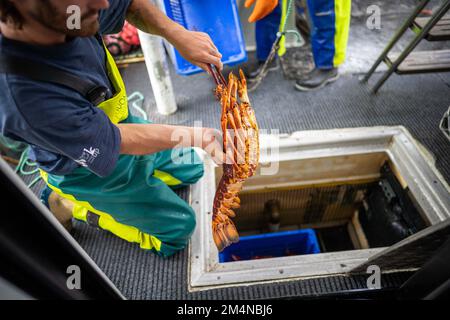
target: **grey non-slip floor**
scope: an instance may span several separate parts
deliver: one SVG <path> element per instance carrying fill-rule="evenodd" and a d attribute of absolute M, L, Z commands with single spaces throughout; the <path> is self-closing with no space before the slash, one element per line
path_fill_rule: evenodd
<path fill-rule="evenodd" d="M 285 79 L 280 71 L 270 74 L 257 91 L 250 95 L 261 129 L 276 129 L 283 133 L 290 133 L 295 131 L 353 127 L 403 125 L 436 158 L 436 166 L 450 184 L 450 143 L 438 129 L 439 122 L 450 103 L 450 73 L 404 76 L 393 75 L 376 96 L 369 92 L 370 85 L 362 85 L 358 80 L 362 65 L 367 64 L 366 69 L 370 67 L 369 62 L 352 54 L 355 64 L 343 66 L 345 72 L 337 82 L 319 91 L 305 93 L 294 90 L 292 81 Z M 360 290 L 366 288 L 366 276 L 351 277 L 344 276 L 210 290 L 192 293 L 188 292 L 188 254 L 186 250 L 168 259 L 161 259 L 105 232 L 99 231 L 77 222 L 72 235 L 126 297 L 132 299 L 257 299 L 314 296 L 346 291 Z M 178 106 L 177 114 L 165 117 L 158 114 L 144 64 L 133 64 L 122 71 L 129 94 L 140 90 L 146 97 L 144 105 L 152 121 L 159 123 L 190 125 L 201 122 L 203 126 L 219 127 L 220 108 L 212 93 L 213 83 L 204 73 L 184 78 L 171 73 Z M 389 30 L 383 29 L 379 32 L 381 40 L 374 42 L 370 52 L 381 50 L 389 36 L 402 21 L 398 20 Z M 397 286 L 407 278 L 409 274 L 389 274 L 382 277 L 383 288 Z M 353 24 L 350 42 L 350 50 L 359 50 L 355 42 L 364 37 L 366 31 Z M 401 7 L 403 16 L 412 6 Z M 188 190 L 183 190 L 179 196 L 186 197 Z M 365 46 L 373 42 L 365 41 Z M 374 79 L 378 78 L 380 74 L 375 74 Z"/>

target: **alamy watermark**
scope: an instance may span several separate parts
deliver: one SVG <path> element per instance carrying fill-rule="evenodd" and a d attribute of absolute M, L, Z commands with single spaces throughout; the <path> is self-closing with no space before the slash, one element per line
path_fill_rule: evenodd
<path fill-rule="evenodd" d="M 81 8 L 77 5 L 70 5 L 69 7 L 68 5 L 66 12 L 68 16 L 67 20 L 66 21 L 66 26 L 68 30 L 80 30 L 81 28 Z"/>
<path fill-rule="evenodd" d="M 377 5 L 369 5 L 366 10 L 366 15 L 367 13 L 368 17 L 366 21 L 366 25 L 369 30 L 380 30 L 381 28 L 381 8 Z"/>
<path fill-rule="evenodd" d="M 66 272 L 68 275 L 68 277 L 66 281 L 66 285 L 69 290 L 81 290 L 81 270 L 79 266 L 77 265 L 70 265 L 69 267 L 68 265 Z"/>
<path fill-rule="evenodd" d="M 367 278 L 366 284 L 368 289 L 381 289 L 381 270 L 379 266 L 377 265 L 369 265 L 366 272 L 367 273 L 371 275 Z"/>

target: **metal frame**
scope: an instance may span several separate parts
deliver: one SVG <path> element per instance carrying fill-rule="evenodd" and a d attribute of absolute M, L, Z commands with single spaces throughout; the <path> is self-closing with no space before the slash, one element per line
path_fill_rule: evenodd
<path fill-rule="evenodd" d="M 398 57 L 390 64 L 388 69 L 377 82 L 372 90 L 373 93 L 377 93 L 378 91 L 385 82 L 405 59 L 408 56 L 435 25 L 445 14 L 450 8 L 450 0 L 445 0 L 443 3 L 422 29 L 413 39 Z M 407 29 L 411 27 L 417 17 L 430 1 L 431 0 L 422 0 L 410 16 L 401 27 L 390 41 L 386 47 L 371 68 L 367 73 L 362 80 L 362 82 L 367 82 L 380 64 L 382 62 L 387 60 L 390 51 L 397 42 L 403 35 Z"/>
<path fill-rule="evenodd" d="M 261 137 L 261 146 L 262 150 L 270 148 L 270 141 L 278 140 L 280 154 L 278 159 L 275 155 L 262 152 L 261 163 L 267 163 L 274 161 L 309 159 L 342 155 L 352 155 L 384 152 L 387 155 L 416 198 L 417 202 L 431 225 L 450 218 L 450 188 L 434 166 L 432 157 L 419 146 L 404 127 L 375 127 L 369 128 L 342 129 L 298 132 L 288 135 Z M 198 225 L 190 242 L 190 266 L 189 275 L 191 291 L 211 289 L 211 287 L 240 285 L 271 281 L 283 281 L 301 278 L 319 277 L 334 274 L 344 274 L 366 261 L 374 255 L 382 252 L 385 248 L 368 249 L 257 260 L 226 263 L 219 263 L 217 250 L 212 239 L 211 228 L 211 217 L 212 205 L 215 189 L 210 187 L 216 184 L 215 165 L 209 161 L 205 161 L 205 174 L 201 181 L 192 188 L 191 203 L 196 213 Z"/>

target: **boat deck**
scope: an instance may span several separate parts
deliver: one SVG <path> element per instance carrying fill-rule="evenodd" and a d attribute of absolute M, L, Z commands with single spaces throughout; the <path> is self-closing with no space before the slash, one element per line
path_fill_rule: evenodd
<path fill-rule="evenodd" d="M 292 80 L 286 80 L 280 70 L 269 74 L 258 90 L 250 95 L 261 129 L 274 130 L 284 133 L 306 130 L 375 126 L 403 125 L 434 157 L 438 169 L 448 183 L 450 183 L 450 144 L 439 128 L 439 122 L 450 104 L 450 77 L 448 73 L 401 76 L 393 75 L 376 96 L 370 93 L 370 86 L 359 82 L 361 68 L 369 69 L 370 65 L 353 55 L 343 69 L 344 73 L 337 82 L 315 92 L 299 92 L 294 90 Z M 224 288 L 205 291 L 188 292 L 188 249 L 168 259 L 162 259 L 142 250 L 136 245 L 125 242 L 106 232 L 100 231 L 81 223 L 75 223 L 73 236 L 126 297 L 132 299 L 261 299 L 291 297 L 311 297 L 358 291 L 366 288 L 366 276 L 336 276 L 296 281 L 290 281 Z M 122 70 L 129 94 L 138 91 L 145 95 L 145 108 L 152 122 L 193 126 L 198 121 L 203 126 L 219 127 L 220 108 L 212 93 L 213 82 L 205 73 L 186 77 L 172 74 L 178 108 L 178 112 L 170 116 L 158 115 L 144 64 L 134 64 Z M 380 52 L 386 43 L 387 34 L 391 35 L 403 19 L 404 15 L 400 17 L 391 16 L 390 30 L 384 29 L 373 35 L 378 41 L 366 43 L 359 56 L 363 57 L 369 51 Z M 384 288 L 396 287 L 408 278 L 409 273 L 384 275 L 382 279 Z M 352 24 L 350 43 L 359 38 L 363 30 L 363 20 L 355 18 Z M 180 191 L 180 196 L 187 199 L 188 189 Z M 358 50 L 358 46 L 353 43 L 348 50 Z M 42 183 L 34 187 L 36 192 L 42 187 Z M 374 46 L 368 51 L 367 46 Z"/>

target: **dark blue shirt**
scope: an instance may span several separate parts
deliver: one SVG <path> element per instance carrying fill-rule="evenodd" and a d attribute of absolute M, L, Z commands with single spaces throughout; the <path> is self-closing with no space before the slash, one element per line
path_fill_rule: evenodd
<path fill-rule="evenodd" d="M 0 133 L 12 139 L 28 143 L 31 147 L 30 158 L 38 163 L 39 167 L 47 172 L 58 175 L 68 174 L 81 165 L 86 167 L 99 176 L 106 176 L 112 172 L 119 156 L 121 139 L 119 129 L 111 122 L 103 111 L 93 105 L 77 92 L 66 87 L 45 82 L 34 81 L 24 77 L 10 74 L 0 74 Z M 95 37 L 75 38 L 63 44 L 48 46 L 38 46 L 12 40 L 0 36 L 0 51 L 8 54 L 30 59 L 38 63 L 45 63 L 55 66 L 110 89 L 109 98 L 114 94 L 114 89 L 107 75 L 105 50 Z M 122 28 L 127 10 L 131 0 L 109 0 L 111 6 L 99 14 L 100 32 L 104 34 L 119 32 Z"/>

